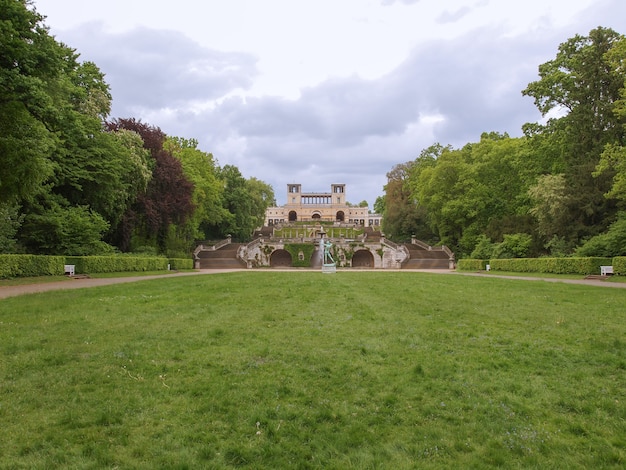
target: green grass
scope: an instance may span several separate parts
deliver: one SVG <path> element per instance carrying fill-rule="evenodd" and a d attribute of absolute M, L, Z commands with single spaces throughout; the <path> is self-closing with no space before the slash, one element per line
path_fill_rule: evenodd
<path fill-rule="evenodd" d="M 491 270 L 492 271 L 481 270 L 483 271 L 473 271 L 473 272 L 493 276 L 508 276 L 524 278 L 533 277 L 531 278 L 552 279 L 583 280 L 586 276 L 578 274 L 566 274 L 544 273 L 535 273 L 515 272 Z M 626 276 L 616 275 L 611 275 L 605 277 L 604 282 L 615 283 L 626 283 Z M 470 271 L 459 271 L 459 273 L 473 273 Z"/>
<path fill-rule="evenodd" d="M 417 273 L 345 272 L 336 273 L 255 271 L 143 281 L 137 283 L 24 296 L 0 300 L 0 469 L 89 468 L 358 468 L 624 468 L 626 457 L 626 290 L 533 281 Z"/>

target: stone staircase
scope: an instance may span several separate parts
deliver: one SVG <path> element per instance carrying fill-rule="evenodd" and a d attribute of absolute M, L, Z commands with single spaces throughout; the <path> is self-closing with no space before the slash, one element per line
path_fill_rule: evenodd
<path fill-rule="evenodd" d="M 199 264 L 198 269 L 239 269 L 247 267 L 241 260 L 237 258 L 237 254 L 239 247 L 243 244 L 235 243 L 229 243 L 216 250 L 202 250 L 198 252 L 197 256 Z"/>
<path fill-rule="evenodd" d="M 381 232 L 377 230 L 375 230 L 371 227 L 366 227 L 364 230 L 365 239 L 368 243 L 372 243 L 379 242 L 381 238 Z"/>
<path fill-rule="evenodd" d="M 402 264 L 402 269 L 449 269 L 449 255 L 444 251 L 436 249 L 428 250 L 415 244 L 407 243 L 404 245 L 409 252 L 410 258 Z"/>

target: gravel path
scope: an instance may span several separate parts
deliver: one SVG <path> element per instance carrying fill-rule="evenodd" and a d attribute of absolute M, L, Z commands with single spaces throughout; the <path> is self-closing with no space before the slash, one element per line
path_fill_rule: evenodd
<path fill-rule="evenodd" d="M 0 287 L 0 299 L 22 295 L 57 290 L 65 290 L 109 285 L 161 278 L 168 278 L 186 276 L 217 274 L 229 272 L 246 271 L 246 269 L 236 270 L 231 269 L 227 270 L 211 269 L 213 270 L 200 270 L 189 272 L 172 273 L 159 275 L 140 276 L 113 278 L 78 278 L 66 281 Z M 607 282 L 600 280 L 585 280 L 526 277 L 509 276 L 490 274 L 458 272 L 446 270 L 376 270 L 380 272 L 423 272 L 443 274 L 454 274 L 458 275 L 501 278 L 505 279 L 556 282 L 615 288 L 626 288 L 626 283 Z M 303 268 L 287 269 L 272 269 L 272 271 L 318 271 Z M 362 269 L 353 269 L 339 272 L 362 272 Z"/>

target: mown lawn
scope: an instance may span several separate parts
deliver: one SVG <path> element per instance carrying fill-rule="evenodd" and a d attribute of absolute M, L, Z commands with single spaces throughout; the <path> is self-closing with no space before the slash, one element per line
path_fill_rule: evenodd
<path fill-rule="evenodd" d="M 104 287 L 31 295 L 0 300 L 0 469 L 89 468 L 360 468 L 624 468 L 626 459 L 626 290 L 534 281 L 402 272 L 340 272 L 332 276 L 314 272 L 274 272 L 268 270 L 154 280 Z"/>

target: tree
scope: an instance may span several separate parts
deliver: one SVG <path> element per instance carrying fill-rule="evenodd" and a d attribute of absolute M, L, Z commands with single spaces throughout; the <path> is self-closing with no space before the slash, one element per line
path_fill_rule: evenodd
<path fill-rule="evenodd" d="M 20 215 L 18 206 L 14 204 L 0 204 L 0 253 L 14 253 L 16 246 L 16 235 L 23 222 L 23 216 Z"/>
<path fill-rule="evenodd" d="M 275 195 L 272 187 L 268 184 L 254 177 L 246 179 L 246 185 L 251 202 L 251 209 L 252 227 L 260 227 L 263 225 L 267 208 L 276 205 Z"/>
<path fill-rule="evenodd" d="M 184 175 L 181 162 L 168 151 L 164 147 L 166 136 L 160 129 L 133 119 L 117 119 L 106 123 L 108 131 L 117 131 L 124 129 L 135 132 L 142 138 L 144 147 L 149 151 L 152 159 L 152 176 L 147 186 L 145 193 L 139 195 L 136 201 L 124 214 L 114 237 L 117 246 L 124 251 L 128 251 L 133 248 L 131 243 L 133 235 L 137 236 L 141 243 L 148 244 L 154 243 L 161 252 L 165 252 L 171 224 L 182 225 L 193 212 L 194 208 L 192 200 L 193 185 Z"/>
<path fill-rule="evenodd" d="M 0 0 L 0 42 L 2 49 L 0 56 L 0 158 L 0 202 L 17 201 L 30 198 L 39 191 L 40 185 L 52 172 L 53 168 L 47 157 L 50 151 L 56 145 L 56 136 L 47 126 L 47 118 L 54 114 L 55 109 L 51 92 L 58 82 L 63 70 L 63 60 L 69 51 L 56 43 L 42 23 L 43 17 L 27 7 L 32 3 L 25 0 Z"/>
<path fill-rule="evenodd" d="M 112 248 L 102 241 L 102 237 L 110 225 L 101 215 L 85 206 L 71 206 L 61 197 L 57 196 L 53 198 L 47 198 L 45 207 L 36 207 L 26 214 L 22 228 L 23 233 L 21 239 L 24 244 L 30 252 L 42 254 L 77 255 L 92 255 L 112 252 Z"/>
<path fill-rule="evenodd" d="M 588 257 L 609 257 L 626 256 L 626 213 L 621 213 L 619 218 L 610 226 L 607 232 L 596 236 L 588 240 L 580 247 L 575 252 L 577 256 Z"/>
<path fill-rule="evenodd" d="M 603 230 L 615 214 L 614 204 L 604 196 L 611 184 L 611 175 L 605 174 L 594 179 L 592 175 L 599 162 L 601 154 L 607 144 L 624 142 L 624 117 L 614 112 L 616 104 L 619 100 L 624 86 L 624 70 L 614 66 L 611 52 L 624 38 L 610 29 L 600 27 L 593 30 L 585 37 L 577 35 L 559 46 L 556 58 L 539 66 L 540 80 L 530 83 L 522 93 L 533 98 L 536 105 L 543 115 L 549 117 L 555 113 L 561 117 L 551 117 L 545 126 L 532 126 L 536 134 L 545 134 L 561 148 L 563 174 L 566 181 L 566 198 L 564 208 L 566 212 L 569 239 L 576 240 Z"/>
<path fill-rule="evenodd" d="M 383 229 L 388 237 L 400 241 L 410 239 L 414 234 L 420 238 L 424 238 L 420 230 L 421 222 L 424 222 L 423 218 L 423 214 L 418 207 L 415 201 L 411 199 L 410 189 L 408 185 L 408 180 L 411 168 L 414 162 L 405 162 L 407 163 L 395 165 L 390 172 L 387 173 L 387 183 L 384 187 L 385 193 L 385 211 L 383 215 Z"/>
<path fill-rule="evenodd" d="M 382 196 L 378 196 L 375 201 L 374 206 L 374 211 L 376 214 L 383 215 L 385 211 L 385 197 L 384 195 Z"/>
<path fill-rule="evenodd" d="M 177 236 L 190 245 L 196 240 L 203 240 L 210 237 L 210 227 L 221 223 L 228 214 L 224 206 L 224 185 L 219 175 L 220 170 L 212 155 L 198 149 L 198 142 L 194 139 L 186 139 L 178 137 L 168 137 L 165 143 L 165 148 L 175 157 L 181 161 L 183 172 L 185 176 L 193 185 L 192 202 L 195 209 L 184 225 L 177 227 Z"/>
<path fill-rule="evenodd" d="M 227 215 L 218 226 L 219 229 L 218 234 L 223 237 L 229 235 L 239 240 L 245 240 L 249 238 L 253 231 L 255 226 L 252 216 L 252 203 L 245 178 L 242 175 L 237 167 L 232 165 L 225 165 L 219 173 L 224 185 L 224 207 L 227 211 Z"/>

